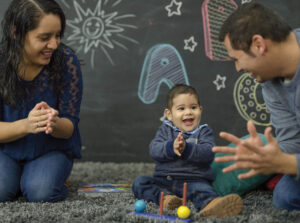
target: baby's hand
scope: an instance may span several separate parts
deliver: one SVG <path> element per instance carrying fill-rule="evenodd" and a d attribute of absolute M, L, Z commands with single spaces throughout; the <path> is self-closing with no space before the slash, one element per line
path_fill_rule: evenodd
<path fill-rule="evenodd" d="M 174 152 L 177 156 L 181 156 L 181 155 L 184 151 L 186 145 L 185 141 L 181 132 L 180 132 L 174 142 L 173 148 Z"/>

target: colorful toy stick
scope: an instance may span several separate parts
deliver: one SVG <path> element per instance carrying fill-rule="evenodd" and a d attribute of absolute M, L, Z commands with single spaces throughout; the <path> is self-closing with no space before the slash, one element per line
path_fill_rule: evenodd
<path fill-rule="evenodd" d="M 161 192 L 160 197 L 160 208 L 159 215 L 162 216 L 163 214 L 163 204 L 164 192 Z"/>
<path fill-rule="evenodd" d="M 130 212 L 133 213 L 136 215 L 143 216 L 149 218 L 157 219 L 162 220 L 166 220 L 171 223 L 176 222 L 182 222 L 189 223 L 193 221 L 190 219 L 184 219 L 172 216 L 161 215 L 149 213 L 141 212 Z"/>
<path fill-rule="evenodd" d="M 182 202 L 182 206 L 186 206 L 187 194 L 187 185 L 186 181 L 183 185 L 183 195 Z"/>

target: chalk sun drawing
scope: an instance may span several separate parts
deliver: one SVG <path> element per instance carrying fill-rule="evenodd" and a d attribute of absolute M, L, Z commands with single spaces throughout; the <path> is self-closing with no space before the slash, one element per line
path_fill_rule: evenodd
<path fill-rule="evenodd" d="M 67 38 L 67 44 L 73 47 L 78 52 L 82 52 L 85 54 L 90 53 L 91 57 L 91 67 L 94 68 L 95 62 L 95 55 L 98 50 L 103 53 L 112 65 L 115 65 L 113 58 L 110 55 L 108 49 L 114 50 L 116 46 L 128 51 L 128 47 L 122 42 L 125 41 L 130 42 L 135 44 L 139 44 L 139 42 L 125 35 L 126 28 L 133 29 L 138 29 L 135 25 L 128 24 L 120 22 L 123 19 L 134 18 L 135 14 L 124 14 L 120 15 L 119 12 L 111 10 L 116 6 L 122 2 L 122 0 L 117 0 L 112 4 L 108 4 L 109 0 L 98 0 L 92 10 L 87 5 L 85 0 L 82 0 L 82 5 L 79 4 L 77 0 L 73 0 L 73 6 L 76 13 L 77 17 L 73 19 L 67 19 L 66 24 L 72 29 L 72 33 Z M 67 8 L 71 7 L 63 0 L 61 0 Z"/>

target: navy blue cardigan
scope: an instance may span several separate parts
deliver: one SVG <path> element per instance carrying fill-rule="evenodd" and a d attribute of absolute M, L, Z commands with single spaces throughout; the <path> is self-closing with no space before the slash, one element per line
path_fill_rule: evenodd
<path fill-rule="evenodd" d="M 190 132 L 183 132 L 183 136 L 186 142 L 186 147 L 181 157 L 176 155 L 173 150 L 173 144 L 180 130 L 173 125 L 172 122 L 164 121 L 158 130 L 155 137 L 150 144 L 150 155 L 156 162 L 154 176 L 172 176 L 179 179 L 204 179 L 212 181 L 213 179 L 213 173 L 210 166 L 214 158 L 214 153 L 212 152 L 212 148 L 215 144 L 212 129 L 206 124 L 202 125 Z"/>

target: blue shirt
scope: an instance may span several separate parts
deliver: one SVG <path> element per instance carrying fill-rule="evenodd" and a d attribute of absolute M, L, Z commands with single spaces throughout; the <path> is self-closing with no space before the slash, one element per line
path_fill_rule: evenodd
<path fill-rule="evenodd" d="M 212 181 L 214 177 L 210 166 L 214 158 L 214 153 L 212 152 L 212 148 L 215 144 L 212 130 L 207 124 L 201 125 L 191 132 L 182 132 L 186 143 L 186 147 L 181 157 L 176 155 L 173 150 L 173 144 L 180 130 L 174 126 L 172 122 L 164 121 L 158 130 L 155 137 L 150 144 L 150 155 L 156 162 L 154 176 L 170 176 L 185 179 L 204 179 Z"/>
<path fill-rule="evenodd" d="M 271 114 L 271 122 L 275 129 L 276 138 L 279 144 L 280 149 L 286 153 L 295 154 L 297 159 L 298 169 L 296 179 L 300 180 L 300 63 L 299 63 L 297 71 L 293 78 L 290 82 L 286 83 L 280 78 L 273 79 L 262 84 L 262 89 L 263 95 L 266 105 L 269 110 Z M 293 31 L 295 32 L 297 39 L 300 47 L 300 28 Z"/>
<path fill-rule="evenodd" d="M 82 76 L 79 62 L 76 56 L 72 50 L 66 46 L 62 46 L 57 50 L 63 50 L 67 65 L 62 75 L 63 89 L 58 93 L 51 90 L 49 82 L 50 73 L 46 65 L 41 71 L 32 81 L 23 81 L 23 87 L 31 93 L 25 100 L 24 106 L 17 109 L 11 107 L 3 103 L 2 99 L 0 97 L 0 121 L 11 122 L 22 119 L 27 118 L 29 113 L 37 103 L 44 101 L 51 107 L 58 110 L 60 119 L 63 117 L 68 119 L 73 123 L 74 129 L 73 135 L 68 139 L 59 139 L 46 134 L 44 132 L 36 134 L 29 134 L 17 140 L 7 143 L 0 144 L 0 147 L 2 151 L 15 160 L 31 160 L 48 152 L 56 150 L 62 151 L 72 158 L 81 158 L 81 140 L 78 126 L 80 107 L 82 95 Z"/>

